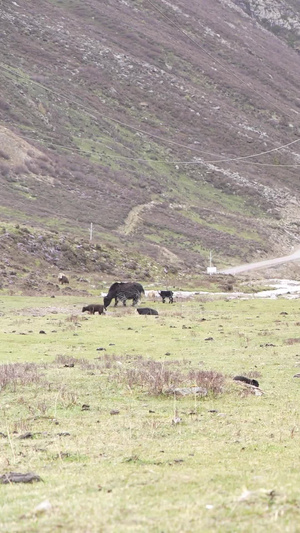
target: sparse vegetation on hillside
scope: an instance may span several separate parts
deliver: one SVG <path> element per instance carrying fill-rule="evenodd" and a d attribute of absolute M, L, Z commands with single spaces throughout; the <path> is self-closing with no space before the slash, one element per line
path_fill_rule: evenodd
<path fill-rule="evenodd" d="M 272 8 L 269 21 L 262 20 L 259 3 L 247 2 L 184 2 L 159 6 L 152 2 L 76 2 L 44 0 L 38 4 L 32 0 L 13 4 L 5 0 L 0 7 L 0 18 L 4 30 L 1 37 L 0 152 L 1 221 L 28 225 L 45 230 L 57 229 L 65 235 L 80 238 L 93 221 L 95 237 L 124 251 L 151 258 L 162 269 L 167 253 L 190 274 L 199 263 L 205 269 L 210 249 L 221 266 L 285 251 L 294 243 L 299 221 L 299 196 L 297 143 L 298 130 L 297 115 L 300 73 L 296 56 L 299 10 L 292 0 L 283 2 L 284 32 L 276 37 L 266 27 L 274 30 Z M 138 222 L 131 231 L 124 232 L 124 223 L 141 204 L 152 206 L 139 214 Z M 293 47 L 286 46 L 285 39 L 293 39 Z M 255 15 L 264 28 L 252 22 Z"/>

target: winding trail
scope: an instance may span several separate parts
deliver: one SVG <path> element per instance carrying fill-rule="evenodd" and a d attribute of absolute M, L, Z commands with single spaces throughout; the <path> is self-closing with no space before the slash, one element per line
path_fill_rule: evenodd
<path fill-rule="evenodd" d="M 140 214 L 147 209 L 151 209 L 153 206 L 158 204 L 158 202 L 152 201 L 151 202 L 144 204 L 142 204 L 138 205 L 131 209 L 125 220 L 123 225 L 122 225 L 118 228 L 118 232 L 123 235 L 128 235 L 134 232 L 134 231 L 138 225 L 140 220 Z"/>
<path fill-rule="evenodd" d="M 138 205 L 132 208 L 126 218 L 123 225 L 119 226 L 118 230 L 119 234 L 124 235 L 129 235 L 133 233 L 141 221 L 142 219 L 142 215 L 145 210 L 149 210 L 153 207 L 160 204 L 160 202 L 154 200 L 148 203 Z M 175 254 L 162 245 L 155 243 L 150 243 L 154 246 L 159 249 L 161 255 L 166 261 L 170 262 L 170 264 L 178 266 L 182 263 L 181 259 Z"/>

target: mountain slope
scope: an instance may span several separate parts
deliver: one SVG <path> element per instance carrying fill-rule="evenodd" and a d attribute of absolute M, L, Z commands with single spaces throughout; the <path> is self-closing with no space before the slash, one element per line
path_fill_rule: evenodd
<path fill-rule="evenodd" d="M 293 0 L 273 3 L 240 0 L 159 2 L 150 0 L 70 1 L 66 0 L 10 2 L 5 0 L 0 7 L 1 34 L 0 155 L 1 218 L 3 222 L 19 223 L 84 238 L 93 222 L 95 241 L 115 244 L 127 253 L 150 257 L 162 265 L 173 264 L 178 268 L 194 270 L 205 267 L 210 249 L 219 265 L 223 266 L 284 253 L 297 242 L 299 219 L 299 105 L 300 68 L 298 51 L 300 8 Z"/>

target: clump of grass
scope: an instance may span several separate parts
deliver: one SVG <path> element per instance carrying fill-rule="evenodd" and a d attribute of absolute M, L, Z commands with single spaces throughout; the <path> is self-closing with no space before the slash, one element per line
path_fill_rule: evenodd
<path fill-rule="evenodd" d="M 285 344 L 290 345 L 291 345 L 295 344 L 300 343 L 300 338 L 289 338 L 285 340 Z"/>
<path fill-rule="evenodd" d="M 135 363 L 134 367 L 131 368 L 119 369 L 119 376 L 120 380 L 125 382 L 130 388 L 137 386 L 147 390 L 151 394 L 156 395 L 163 394 L 163 392 L 173 386 L 177 386 L 185 382 L 186 377 L 179 368 L 171 368 L 171 362 L 164 363 L 148 359 L 140 358 Z"/>
<path fill-rule="evenodd" d="M 106 354 L 97 357 L 97 362 L 92 362 L 86 359 L 71 357 L 73 356 L 58 355 L 53 364 L 68 366 L 72 365 L 77 366 L 84 370 L 98 370 L 109 375 L 109 379 L 124 384 L 130 388 L 139 387 L 146 391 L 151 395 L 161 395 L 173 388 L 182 386 L 187 387 L 197 386 L 206 390 L 208 394 L 216 396 L 222 393 L 224 389 L 225 377 L 223 374 L 213 371 L 202 371 L 191 368 L 191 362 L 186 360 L 179 361 L 175 360 L 161 362 L 151 359 L 147 359 L 139 355 L 129 355 L 121 356 Z"/>
<path fill-rule="evenodd" d="M 135 360 L 134 365 L 130 368 L 119 367 L 117 378 L 125 383 L 130 389 L 134 387 L 140 387 L 152 395 L 160 395 L 165 393 L 171 389 L 182 386 L 186 387 L 190 387 L 195 385 L 204 389 L 210 394 L 217 395 L 222 393 L 225 380 L 223 375 L 214 371 L 209 371 L 187 370 L 187 361 L 174 361 L 160 362 L 140 357 Z"/>
<path fill-rule="evenodd" d="M 29 385 L 35 383 L 39 383 L 41 380 L 41 375 L 38 370 L 38 366 L 33 363 L 13 363 L 7 364 L 0 365 L 0 390 L 5 388 L 8 386 L 12 386 L 15 392 L 17 385 Z"/>
<path fill-rule="evenodd" d="M 225 379 L 224 375 L 218 372 L 211 370 L 212 371 L 194 370 L 189 371 L 189 380 L 194 383 L 197 387 L 203 388 L 207 390 L 208 394 L 215 396 L 217 396 L 224 392 Z"/>
<path fill-rule="evenodd" d="M 54 359 L 54 364 L 59 365 L 68 366 L 75 365 L 79 367 L 84 370 L 104 370 L 113 368 L 117 368 L 118 363 L 122 360 L 126 359 L 131 356 L 124 357 L 113 355 L 105 354 L 102 356 L 97 357 L 97 362 L 93 362 L 87 359 L 64 355 L 59 355 Z"/>

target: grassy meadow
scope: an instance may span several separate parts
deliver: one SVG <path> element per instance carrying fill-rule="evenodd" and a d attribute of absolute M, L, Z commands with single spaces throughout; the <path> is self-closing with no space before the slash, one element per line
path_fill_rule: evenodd
<path fill-rule="evenodd" d="M 0 299 L 0 466 L 0 475 L 11 472 L 33 472 L 42 478 L 42 482 L 0 484 L 0 532 L 153 532 L 157 533 L 201 531 L 240 532 L 299 532 L 300 509 L 299 430 L 300 381 L 293 377 L 300 369 L 300 324 L 298 299 L 215 299 L 199 295 L 189 299 L 178 300 L 172 305 L 144 299 L 142 305 L 158 309 L 159 316 L 139 316 L 133 308 L 110 308 L 105 316 L 82 314 L 81 307 L 97 299 L 68 296 L 50 298 L 2 295 Z M 167 391 L 173 387 L 192 387 L 196 385 L 207 389 L 207 396 L 192 395 L 180 397 Z M 259 380 L 261 395 L 254 395 L 252 389 L 231 379 L 239 373 Z M 44 501 L 49 501 L 44 510 L 36 507 Z"/>

